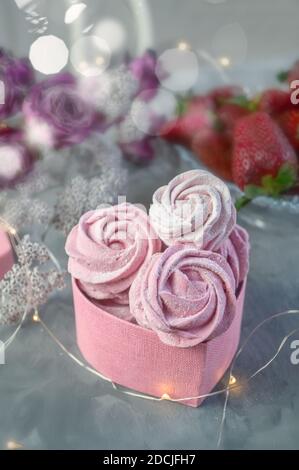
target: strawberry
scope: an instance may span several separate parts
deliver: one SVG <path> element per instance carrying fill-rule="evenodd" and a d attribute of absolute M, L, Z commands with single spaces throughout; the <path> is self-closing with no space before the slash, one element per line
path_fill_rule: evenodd
<path fill-rule="evenodd" d="M 288 138 L 290 142 L 297 151 L 299 151 L 299 109 L 294 109 L 292 110 L 288 110 L 283 113 L 278 117 L 277 121 L 283 131 Z"/>
<path fill-rule="evenodd" d="M 255 112 L 246 116 L 239 120 L 235 127 L 234 136 L 234 143 L 232 167 L 234 182 L 243 190 L 248 184 L 250 189 L 258 188 L 265 194 L 275 196 L 288 189 L 295 183 L 298 164 L 295 152 L 288 140 L 282 131 L 272 118 L 266 112 Z M 283 175 L 279 173 L 283 168 Z"/>
<path fill-rule="evenodd" d="M 219 119 L 216 114 L 218 109 L 223 106 L 226 100 L 233 98 L 244 93 L 241 87 L 237 86 L 222 86 L 214 89 L 205 96 L 200 96 L 189 99 L 183 99 L 178 102 L 178 118 L 171 121 L 164 125 L 160 131 L 161 135 L 167 140 L 174 143 L 178 143 L 186 146 L 191 147 L 193 138 L 198 130 L 211 127 L 211 128 L 228 125 L 230 129 L 233 122 L 240 116 L 246 113 L 238 107 L 228 106 L 227 111 L 223 111 L 223 123 L 220 115 Z"/>
<path fill-rule="evenodd" d="M 198 132 L 193 140 L 192 149 L 195 155 L 211 170 L 217 175 L 227 180 L 232 180 L 231 160 L 232 152 L 232 142 L 227 133 L 210 128 L 205 128 Z"/>
<path fill-rule="evenodd" d="M 185 109 L 185 113 L 207 112 L 215 111 L 215 107 L 213 99 L 207 95 L 201 95 L 199 96 L 193 97 L 191 100 L 187 101 L 187 105 Z"/>
<path fill-rule="evenodd" d="M 260 96 L 257 107 L 259 111 L 263 111 L 269 114 L 274 117 L 289 109 L 290 109 L 294 106 L 291 101 L 291 97 L 289 92 L 287 91 L 276 89 L 268 89 L 263 92 Z"/>
<path fill-rule="evenodd" d="M 256 110 L 257 104 L 256 99 L 250 99 L 245 95 L 243 89 L 238 89 L 244 94 L 239 94 L 228 98 L 222 101 L 222 104 L 218 106 L 217 114 L 220 121 L 228 134 L 232 136 L 234 128 L 236 123 L 239 119 Z M 235 93 L 239 90 L 235 87 Z"/>
<path fill-rule="evenodd" d="M 183 119 L 179 118 L 170 121 L 166 123 L 161 127 L 160 132 L 160 136 L 164 138 L 166 140 L 172 143 L 176 144 L 180 144 L 184 146 L 188 146 L 189 142 L 188 143 L 189 140 L 186 135 L 186 132 L 184 127 L 184 123 Z"/>
<path fill-rule="evenodd" d="M 225 102 L 232 98 L 233 98 L 244 95 L 244 89 L 241 87 L 237 85 L 226 85 L 224 86 L 215 88 L 211 91 L 209 93 L 207 96 L 211 98 L 216 106 L 216 107 L 220 106 Z"/>
<path fill-rule="evenodd" d="M 228 135 L 232 137 L 235 125 L 239 119 L 247 115 L 250 111 L 244 107 L 234 103 L 228 102 L 222 105 L 218 111 L 218 117 L 224 128 L 227 131 Z"/>
<path fill-rule="evenodd" d="M 211 99 L 205 96 L 200 96 L 184 103 L 180 102 L 179 107 L 180 112 L 179 117 L 163 125 L 160 131 L 161 136 L 171 142 L 188 146 L 186 147 L 191 147 L 192 141 L 195 134 L 201 129 L 212 126 L 215 119 L 213 103 Z"/>

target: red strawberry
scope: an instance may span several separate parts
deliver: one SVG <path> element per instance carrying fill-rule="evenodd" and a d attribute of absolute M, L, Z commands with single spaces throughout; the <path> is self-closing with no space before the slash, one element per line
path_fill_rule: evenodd
<path fill-rule="evenodd" d="M 193 141 L 192 149 L 196 156 L 211 170 L 217 175 L 227 180 L 232 180 L 231 160 L 232 152 L 232 141 L 226 133 L 209 128 L 206 128 L 199 131 Z"/>
<path fill-rule="evenodd" d="M 189 138 L 187 138 L 183 120 L 180 118 L 175 119 L 177 120 L 172 120 L 163 125 L 160 130 L 160 136 L 171 143 L 180 144 L 184 146 L 188 146 L 189 142 Z"/>
<path fill-rule="evenodd" d="M 277 184 L 281 184 L 274 178 L 278 178 L 280 170 L 287 165 L 294 175 L 297 171 L 298 164 L 295 152 L 288 140 L 282 131 L 269 115 L 264 112 L 255 112 L 239 120 L 235 128 L 234 137 L 233 164 L 232 162 L 233 177 L 236 184 L 242 189 L 247 185 L 255 185 L 263 187 L 268 186 L 267 191 L 271 194 L 271 184 L 273 187 L 273 193 L 287 188 L 277 188 Z M 290 181 L 287 189 L 289 189 Z"/>
<path fill-rule="evenodd" d="M 190 147 L 195 134 L 202 128 L 213 126 L 215 119 L 213 104 L 211 99 L 205 96 L 201 96 L 193 99 L 185 104 L 184 109 L 184 113 L 176 119 L 169 122 L 160 128 L 160 135 L 170 142 L 178 143 Z"/>
<path fill-rule="evenodd" d="M 212 98 L 207 95 L 208 96 L 202 95 L 194 97 L 191 100 L 187 101 L 187 104 L 185 110 L 185 115 L 186 113 L 205 112 L 210 112 L 215 110 L 214 102 Z"/>
<path fill-rule="evenodd" d="M 286 111 L 279 116 L 277 120 L 278 123 L 288 138 L 290 142 L 297 151 L 299 151 L 299 110 L 296 109 Z"/>
<path fill-rule="evenodd" d="M 228 135 L 232 136 L 234 129 L 235 125 L 239 119 L 247 115 L 250 111 L 244 107 L 237 104 L 231 103 L 229 102 L 222 105 L 218 111 L 218 115 L 219 119 L 222 124 Z"/>
<path fill-rule="evenodd" d="M 213 100 L 216 106 L 220 106 L 229 99 L 243 95 L 244 95 L 244 89 L 241 87 L 237 85 L 224 85 L 226 86 L 218 87 L 209 92 L 208 96 Z"/>
<path fill-rule="evenodd" d="M 243 88 L 236 86 L 224 86 L 212 90 L 208 95 L 195 97 L 188 101 L 184 100 L 180 102 L 178 107 L 179 111 L 179 117 L 163 126 L 160 132 L 163 137 L 167 140 L 175 143 L 179 143 L 190 147 L 194 136 L 198 131 L 205 128 L 224 127 L 231 131 L 235 121 L 240 117 L 247 113 L 242 107 L 231 103 L 226 103 L 227 100 L 244 94 Z M 216 112 L 223 108 L 222 116 L 217 117 Z"/>
<path fill-rule="evenodd" d="M 289 92 L 287 91 L 276 89 L 269 89 L 264 91 L 261 95 L 257 106 L 259 111 L 263 111 L 273 116 L 275 116 L 287 110 L 292 108 L 294 106 L 291 101 L 291 97 Z"/>

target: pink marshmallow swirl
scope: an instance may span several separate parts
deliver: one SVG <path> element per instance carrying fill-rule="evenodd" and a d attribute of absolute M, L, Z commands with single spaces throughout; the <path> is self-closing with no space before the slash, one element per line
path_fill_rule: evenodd
<path fill-rule="evenodd" d="M 154 255 L 146 266 L 145 264 L 133 283 L 129 294 L 130 306 L 131 311 L 139 324 L 155 331 L 163 343 L 178 347 L 191 347 L 217 336 L 227 330 L 233 320 L 236 308 L 235 281 L 233 273 L 227 261 L 222 255 L 208 251 L 201 251 L 194 247 L 189 245 L 178 244 L 168 248 L 164 253 Z"/>
<path fill-rule="evenodd" d="M 236 225 L 236 226 L 231 233 L 228 239 L 225 241 L 223 243 L 218 251 L 220 254 L 226 258 L 232 270 L 235 277 L 237 289 L 245 279 L 248 273 L 249 267 L 249 237 L 247 231 L 240 226 Z"/>
<path fill-rule="evenodd" d="M 169 184 L 158 189 L 154 194 L 150 212 L 151 221 L 160 238 L 169 246 L 178 242 L 195 243 L 199 248 L 209 250 L 217 250 L 221 244 L 230 234 L 236 223 L 236 212 L 232 202 L 228 187 L 218 178 L 206 171 L 200 170 L 192 170 L 176 176 Z"/>
<path fill-rule="evenodd" d="M 161 243 L 150 224 L 147 214 L 133 205 L 124 203 L 120 205 L 89 212 L 82 216 L 78 225 L 74 227 L 68 237 L 66 244 L 66 251 L 69 257 L 69 263 L 68 268 L 71 275 L 78 280 L 81 288 L 91 299 L 95 299 L 96 303 L 115 315 L 128 320 L 132 318 L 128 305 L 128 291 L 140 267 L 151 258 L 153 254 L 161 250 Z"/>

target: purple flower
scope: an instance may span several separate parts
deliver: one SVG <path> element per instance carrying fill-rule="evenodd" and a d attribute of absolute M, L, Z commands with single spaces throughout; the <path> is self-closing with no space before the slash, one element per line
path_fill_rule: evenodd
<path fill-rule="evenodd" d="M 3 96 L 0 96 L 4 100 L 0 100 L 0 119 L 8 118 L 21 110 L 23 101 L 29 89 L 34 84 L 34 72 L 28 59 L 23 58 L 19 59 L 10 55 L 2 49 L 0 49 L 0 82 L 2 82 L 2 86 Z"/>
<path fill-rule="evenodd" d="M 157 77 L 155 72 L 157 61 L 156 53 L 150 50 L 145 52 L 142 56 L 132 60 L 129 64 L 129 68 L 135 79 L 139 82 L 138 94 L 145 90 L 156 90 L 159 86 L 159 81 Z"/>
<path fill-rule="evenodd" d="M 134 163 L 141 164 L 146 164 L 150 162 L 154 157 L 154 149 L 152 145 L 152 137 L 146 137 L 141 140 L 129 142 L 120 144 L 120 147 L 126 159 Z"/>
<path fill-rule="evenodd" d="M 59 148 L 81 143 L 96 129 L 104 129 L 104 116 L 98 113 L 87 101 L 83 99 L 78 90 L 76 79 L 70 73 L 62 73 L 50 78 L 35 85 L 32 89 L 24 104 L 23 108 L 26 121 L 26 128 L 27 138 L 30 143 L 35 145 Z"/>
<path fill-rule="evenodd" d="M 24 144 L 24 136 L 20 130 L 5 127 L 0 129 L 0 189 L 9 187 L 13 187 L 16 183 L 20 182 L 32 169 L 35 161 L 35 156 L 31 150 Z"/>

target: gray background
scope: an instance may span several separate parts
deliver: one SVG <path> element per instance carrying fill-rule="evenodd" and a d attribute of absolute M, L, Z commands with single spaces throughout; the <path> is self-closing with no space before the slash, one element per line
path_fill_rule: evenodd
<path fill-rule="evenodd" d="M 238 23 L 244 31 L 248 42 L 247 60 L 261 59 L 265 64 L 269 59 L 296 54 L 299 36 L 298 23 L 299 4 L 298 0 L 156 0 L 149 0 L 154 20 L 156 47 L 169 45 L 175 43 L 180 39 L 188 40 L 195 49 L 199 48 L 209 50 L 214 36 L 220 28 L 227 24 Z M 28 34 L 28 25 L 22 11 L 18 10 L 14 0 L 0 0 L 0 43 L 15 50 L 19 54 L 27 54 L 34 35 Z M 88 7 L 84 15 L 87 25 L 90 19 L 99 18 L 109 15 L 115 16 L 123 21 L 130 32 L 133 28 L 126 0 L 84 0 Z M 46 14 L 49 20 L 49 31 L 68 40 L 70 36 L 70 28 L 65 26 L 63 22 L 66 0 L 39 0 L 40 12 Z"/>

